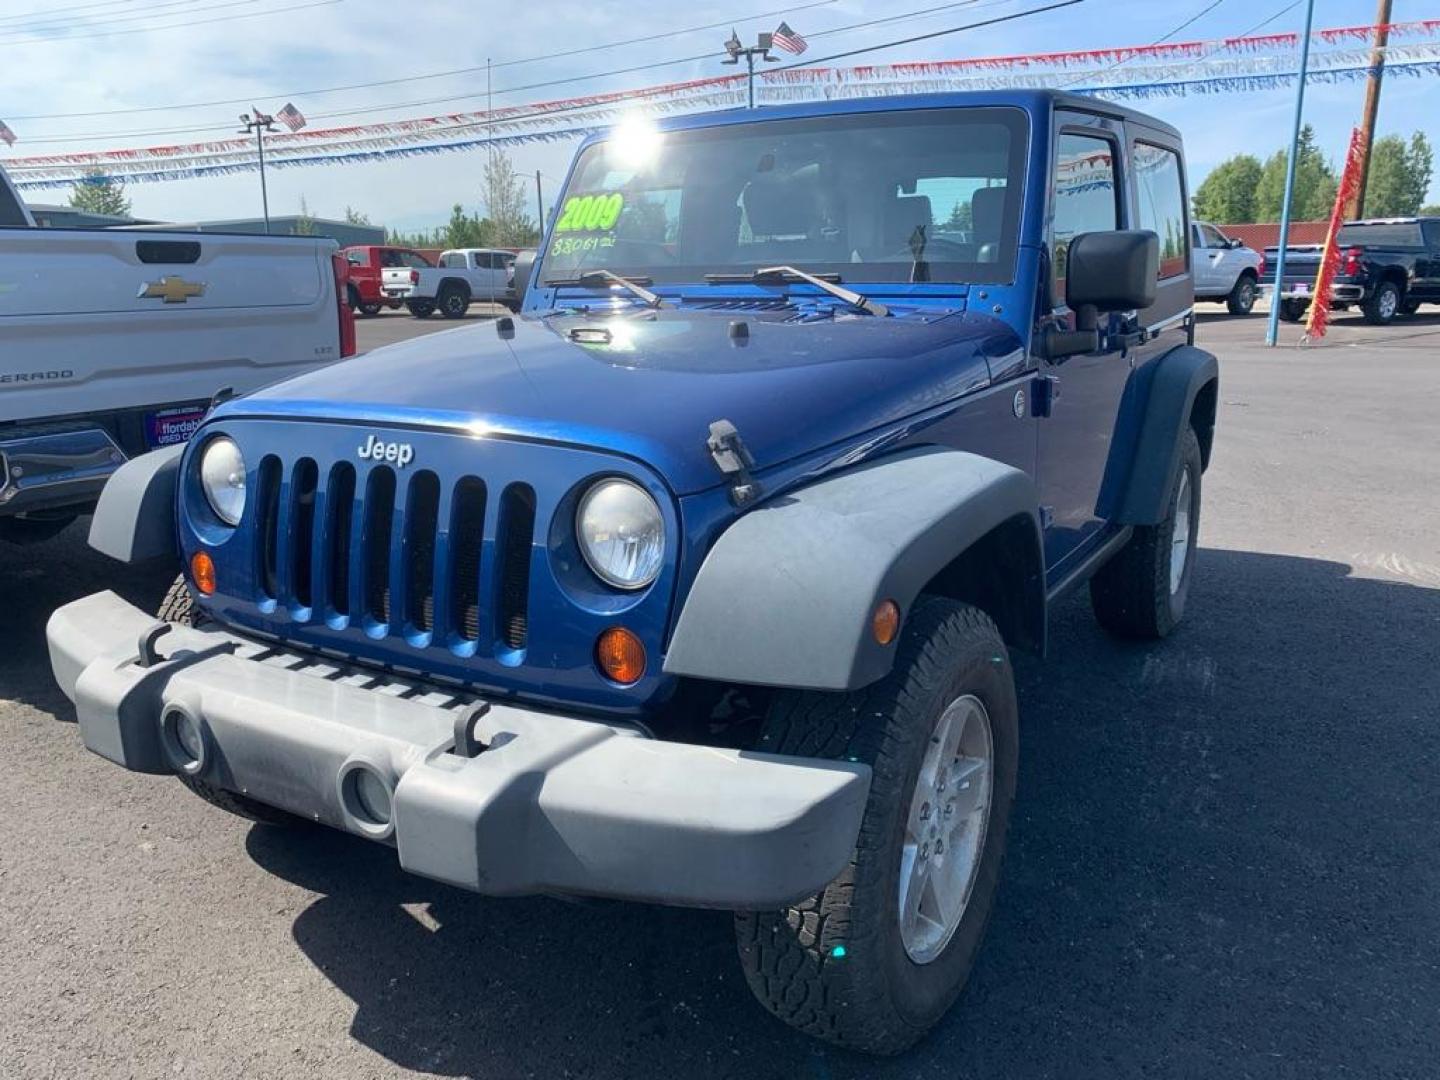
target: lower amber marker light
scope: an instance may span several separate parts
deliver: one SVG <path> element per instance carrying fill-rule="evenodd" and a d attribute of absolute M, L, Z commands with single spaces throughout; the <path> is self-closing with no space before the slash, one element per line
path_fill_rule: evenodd
<path fill-rule="evenodd" d="M 628 685 L 637 682 L 644 674 L 646 667 L 646 654 L 643 644 L 633 632 L 623 627 L 612 627 L 601 633 L 596 644 L 596 662 L 602 673 L 614 682 Z"/>
<path fill-rule="evenodd" d="M 191 564 L 191 576 L 198 590 L 205 595 L 212 595 L 216 589 L 216 580 L 215 567 L 211 556 L 202 550 L 192 555 Z"/>
<path fill-rule="evenodd" d="M 895 601 L 887 599 L 881 602 L 873 612 L 871 628 L 874 639 L 884 647 L 893 642 L 897 636 L 900 623 L 900 610 Z"/>

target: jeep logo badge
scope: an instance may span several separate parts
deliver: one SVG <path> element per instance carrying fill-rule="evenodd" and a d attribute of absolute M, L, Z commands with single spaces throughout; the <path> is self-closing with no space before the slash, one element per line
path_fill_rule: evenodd
<path fill-rule="evenodd" d="M 363 460 L 393 463 L 400 469 L 405 468 L 414 458 L 413 446 L 409 443 L 387 442 L 371 434 L 365 443 L 357 448 L 357 456 Z"/>

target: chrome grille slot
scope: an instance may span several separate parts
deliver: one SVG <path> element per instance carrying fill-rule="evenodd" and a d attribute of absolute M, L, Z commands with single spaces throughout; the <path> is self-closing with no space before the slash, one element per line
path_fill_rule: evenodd
<path fill-rule="evenodd" d="M 480 629 L 480 583 L 481 553 L 484 536 L 486 489 L 482 481 L 474 477 L 463 477 L 456 486 L 452 500 L 450 530 L 450 596 L 451 628 L 456 635 L 471 642 L 478 641 Z"/>
<path fill-rule="evenodd" d="M 378 466 L 371 470 L 367 483 L 364 502 L 365 516 L 361 541 L 364 557 L 363 565 L 364 613 L 379 623 L 388 625 L 391 620 L 391 595 L 390 568 L 396 482 L 393 470 L 385 466 Z"/>
<path fill-rule="evenodd" d="M 426 632 L 434 630 L 434 611 L 435 551 L 439 504 L 439 482 L 435 473 L 425 470 L 415 474 L 410 481 L 406 508 L 403 559 L 406 576 L 405 599 L 407 621 L 413 628 Z"/>
<path fill-rule="evenodd" d="M 351 538 L 356 479 L 354 467 L 348 463 L 339 463 L 331 470 L 326 493 L 326 536 L 328 564 L 328 588 L 330 608 L 338 615 L 348 615 L 350 611 L 350 580 Z"/>
<path fill-rule="evenodd" d="M 261 462 L 257 470 L 256 491 L 256 530 L 259 538 L 257 575 L 262 592 L 271 600 L 278 600 L 280 596 L 278 568 L 279 550 L 279 518 L 282 468 L 279 459 L 268 455 Z"/>
<path fill-rule="evenodd" d="M 286 569 L 290 582 L 290 593 L 298 605 L 308 608 L 313 605 L 312 572 L 314 516 L 318 477 L 318 470 L 315 462 L 307 457 L 296 462 L 292 474 L 289 517 L 291 532 L 288 565 Z"/>
<path fill-rule="evenodd" d="M 529 578 L 534 529 L 536 502 L 534 491 L 528 484 L 508 484 L 501 497 L 499 528 L 500 575 L 497 614 L 498 637 L 511 649 L 522 649 L 527 639 Z"/>

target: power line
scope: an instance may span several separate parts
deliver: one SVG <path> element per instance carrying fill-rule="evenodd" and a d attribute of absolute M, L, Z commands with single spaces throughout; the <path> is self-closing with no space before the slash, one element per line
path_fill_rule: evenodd
<path fill-rule="evenodd" d="M 0 22 L 23 21 L 27 19 L 38 17 L 44 18 L 68 12 L 125 6 L 132 6 L 140 0 L 103 0 L 103 2 L 90 3 L 61 8 L 52 8 L 48 11 L 32 9 L 31 11 L 0 16 Z"/>
<path fill-rule="evenodd" d="M 711 50 L 705 53 L 630 66 L 577 76 L 571 76 L 494 90 L 494 94 L 511 94 L 630 74 L 713 59 L 719 54 Z M 27 144 L 48 144 L 86 141 L 98 138 L 138 138 L 168 135 L 201 133 L 218 130 L 220 125 L 207 124 L 202 126 L 194 126 L 121 132 L 103 132 L 53 136 L 26 137 Z M 482 93 L 467 92 L 462 94 L 351 108 L 310 114 L 311 120 L 322 120 L 356 116 L 364 114 L 430 106 L 470 100 L 486 96 Z M 980 7 L 1001 6 L 1015 0 L 958 0 L 958 2 L 874 20 L 829 29 L 809 36 L 830 35 L 870 26 L 880 21 L 893 21 L 907 18 L 920 17 L 956 7 Z M 197 104 L 193 106 L 174 106 L 174 108 L 191 107 L 214 107 L 236 104 L 246 104 L 255 98 L 266 96 L 279 98 L 304 97 L 303 91 L 287 94 L 253 94 L 243 98 Z M 75 114 L 55 114 L 45 118 L 36 113 L 29 116 L 11 116 L 10 120 L 91 116 L 100 116 L 141 111 L 156 111 L 162 107 L 152 107 L 142 110 L 117 110 L 110 112 Z M 767 17 L 772 14 L 796 10 L 792 7 L 773 13 L 767 13 L 746 17 L 750 19 Z M 387 84 L 382 83 L 356 84 L 352 87 L 334 89 L 350 89 Z M 613 48 L 617 43 L 591 47 L 588 51 Z M 483 71 L 484 66 L 463 70 L 467 73 Z M 439 77 L 450 72 L 414 78 Z M 1068 0 L 1062 7 L 1083 0 Z M 691 31 L 675 31 L 675 36 Z M 890 47 L 887 45 L 876 45 L 875 49 Z M 958 32 L 963 27 L 943 33 Z M 979 26 L 990 25 L 985 22 L 973 25 Z M 783 66 L 769 70 L 784 70 Z M 806 66 L 802 63 L 787 66 Z M 539 57 L 534 59 L 549 59 L 549 57 Z M 917 39 L 905 39 L 905 43 Z"/>
<path fill-rule="evenodd" d="M 30 45 L 61 44 L 86 39 L 129 35 L 234 21 L 302 10 L 340 3 L 344 0 L 313 0 L 308 3 L 296 4 L 254 12 L 235 14 L 148 27 L 142 27 L 120 30 L 105 30 L 82 34 L 68 34 L 62 37 L 44 37 L 28 39 Z"/>
<path fill-rule="evenodd" d="M 50 17 L 56 13 L 44 15 L 39 22 L 22 22 L 17 25 L 0 27 L 0 33 L 7 37 L 44 32 L 51 33 L 63 31 L 68 28 L 99 28 L 129 22 L 151 20 L 158 9 L 181 7 L 190 11 L 169 12 L 159 17 L 172 17 L 202 12 L 216 7 L 223 8 L 253 4 L 257 0 L 238 0 L 206 7 L 194 7 L 203 0 L 162 0 L 162 2 L 148 5 L 141 14 L 120 14 L 102 13 L 86 15 L 69 15 L 57 19 Z"/>
<path fill-rule="evenodd" d="M 139 107 L 53 114 L 21 114 L 8 116 L 11 121 L 37 119 L 76 119 L 219 107 L 248 103 L 257 98 L 267 97 L 292 99 L 479 73 L 486 68 L 482 65 L 415 75 L 314 89 L 279 92 L 256 91 L 239 98 Z M 729 18 L 723 21 L 590 46 L 495 63 L 492 68 L 498 69 L 569 57 L 660 40 L 831 5 L 838 0 L 813 0 L 809 3 L 793 4 L 777 9 Z M 819 31 L 808 35 L 812 39 L 910 18 L 922 17 L 942 11 L 976 5 L 981 0 L 959 0 L 934 7 Z M 701 56 L 665 61 L 653 66 L 707 59 L 713 54 L 708 53 Z M 201 130 L 197 128 L 138 133 L 162 134 Z M 374 111 L 395 106 L 376 106 Z M 405 104 L 428 104 L 436 101 Z M 439 102 L 457 99 L 435 99 Z"/>
<path fill-rule="evenodd" d="M 1041 7 L 982 20 L 943 30 L 880 43 L 819 58 L 815 62 L 821 62 L 874 52 L 978 28 L 1016 20 L 1083 3 L 1085 0 L 1060 0 L 1057 2 Z M 559 105 L 549 108 L 533 110 L 516 119 L 531 120 L 552 115 L 598 107 L 593 103 L 584 102 Z M 654 94 L 654 88 L 642 88 L 635 91 L 616 94 L 611 102 Z M 714 80 L 715 84 L 736 81 L 744 76 L 732 76 Z M 798 63 L 779 67 L 771 70 L 786 70 L 809 65 Z M 467 126 L 482 126 L 483 121 Z"/>

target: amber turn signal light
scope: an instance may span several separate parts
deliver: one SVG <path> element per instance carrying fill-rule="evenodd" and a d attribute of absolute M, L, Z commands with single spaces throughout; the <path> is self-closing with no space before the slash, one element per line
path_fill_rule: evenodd
<path fill-rule="evenodd" d="M 613 627 L 603 631 L 596 642 L 596 662 L 602 673 L 613 682 L 624 684 L 634 684 L 643 676 L 646 666 L 646 654 L 643 644 L 634 633 L 622 627 Z"/>
<path fill-rule="evenodd" d="M 895 641 L 900 624 L 900 609 L 894 601 L 888 599 L 881 602 L 873 612 L 871 629 L 874 639 L 883 647 Z"/>
<path fill-rule="evenodd" d="M 192 579 L 200 592 L 207 596 L 213 594 L 216 588 L 215 566 L 209 554 L 203 551 L 198 551 L 191 558 L 191 571 Z"/>

